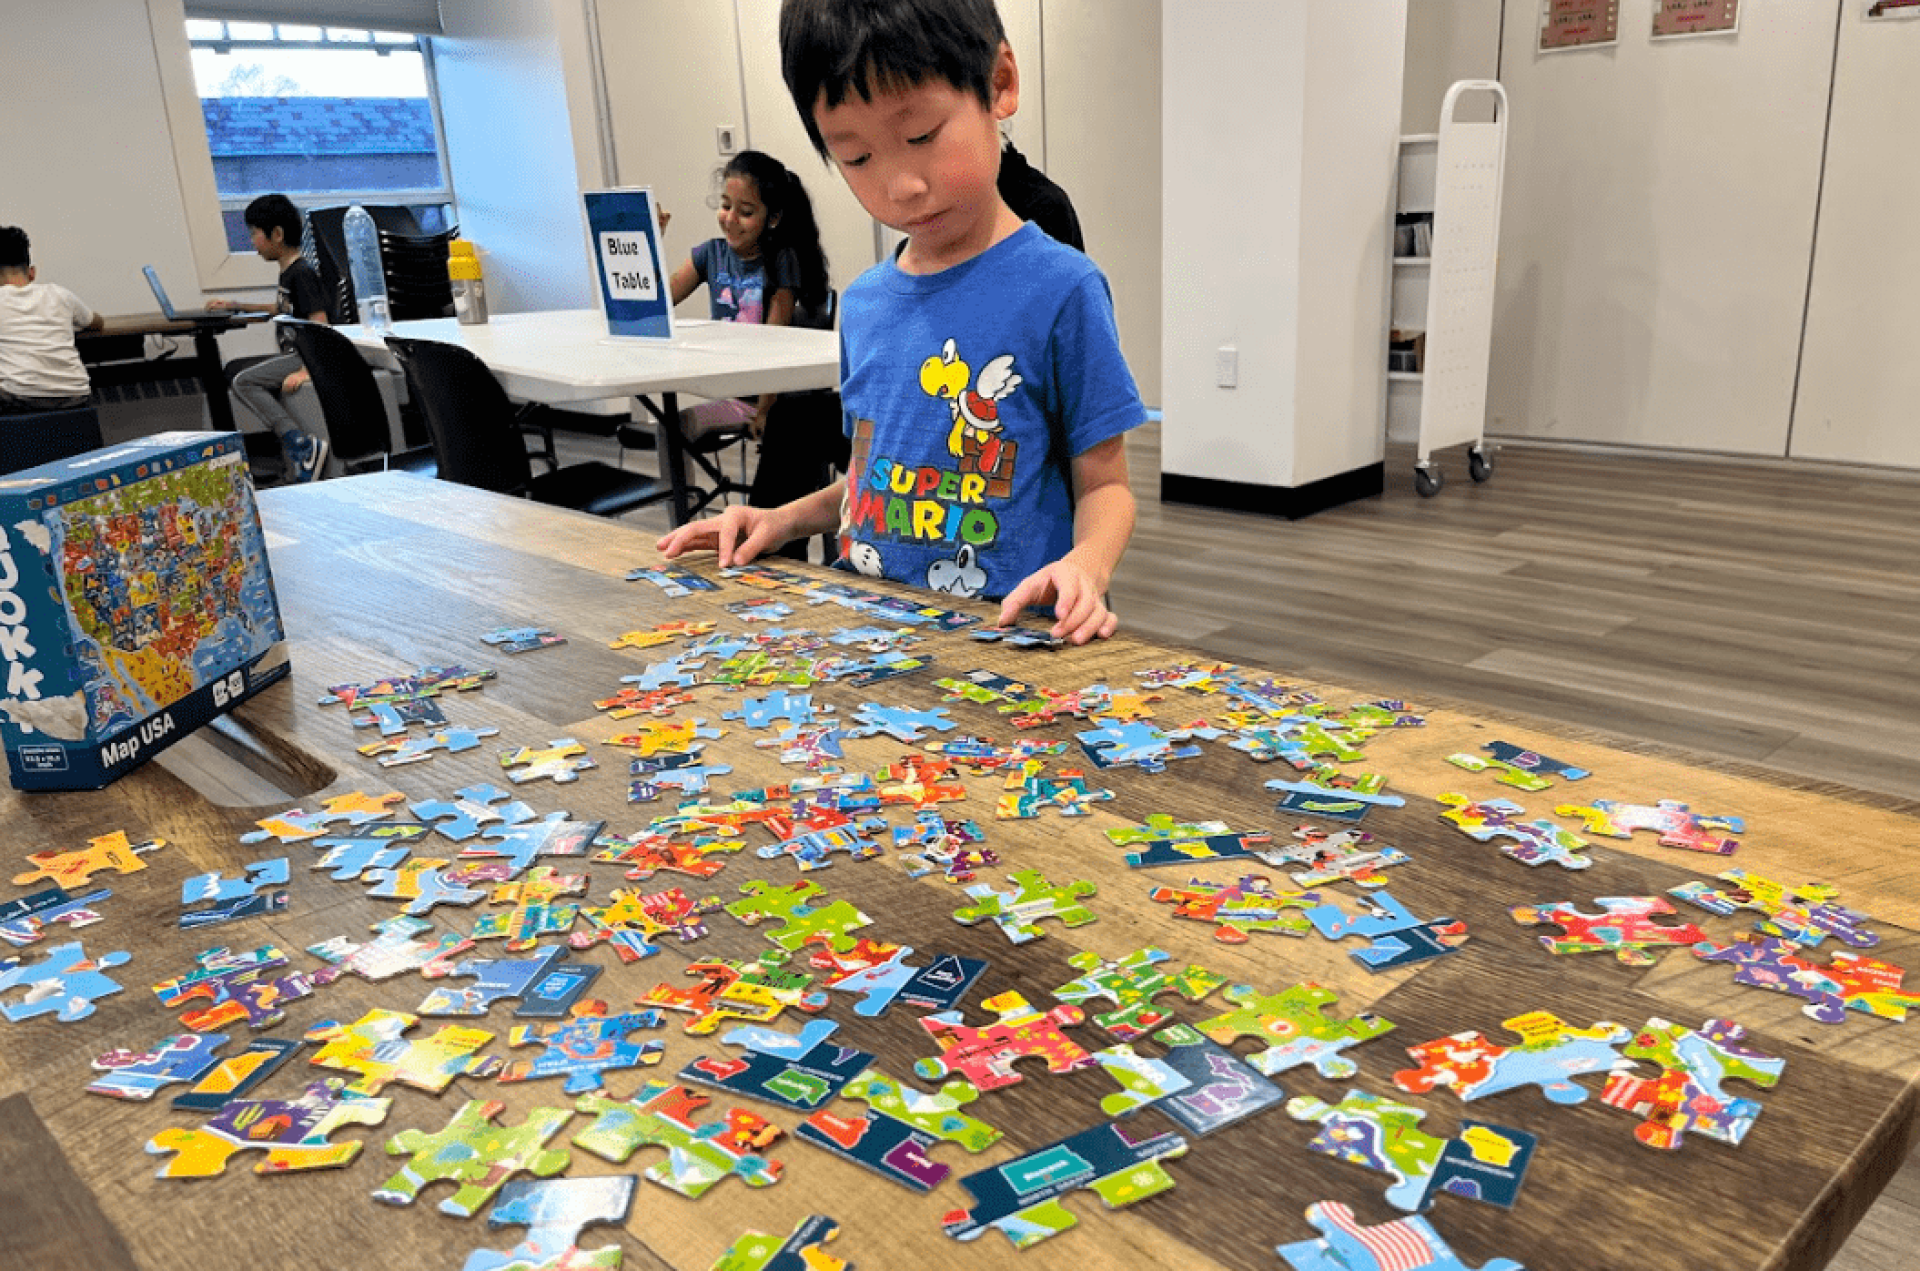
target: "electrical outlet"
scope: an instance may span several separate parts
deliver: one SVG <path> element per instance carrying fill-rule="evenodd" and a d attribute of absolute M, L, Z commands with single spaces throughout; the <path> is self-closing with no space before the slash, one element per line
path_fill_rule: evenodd
<path fill-rule="evenodd" d="M 1237 348 L 1233 346 L 1222 346 L 1217 350 L 1216 361 L 1216 385 L 1222 388 L 1237 388 L 1237 377 L 1238 361 Z"/>
<path fill-rule="evenodd" d="M 739 149 L 735 127 L 731 125 L 721 125 L 716 127 L 716 146 L 718 153 L 724 156 L 730 156 L 736 153 Z"/>

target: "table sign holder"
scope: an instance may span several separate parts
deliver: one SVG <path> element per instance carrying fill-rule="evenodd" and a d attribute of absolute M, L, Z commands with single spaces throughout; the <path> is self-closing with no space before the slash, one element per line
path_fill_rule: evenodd
<path fill-rule="evenodd" d="M 611 337 L 668 340 L 673 338 L 672 302 L 666 284 L 668 275 L 662 260 L 654 200 L 649 186 L 583 192 L 582 198 L 598 283 L 597 291 Z"/>

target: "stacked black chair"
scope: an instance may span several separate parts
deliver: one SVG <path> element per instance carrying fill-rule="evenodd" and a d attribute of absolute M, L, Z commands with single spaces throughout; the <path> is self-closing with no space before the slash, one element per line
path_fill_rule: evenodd
<path fill-rule="evenodd" d="M 347 473 L 392 469 L 434 476 L 437 460 L 431 446 L 393 452 L 388 412 L 372 369 L 349 339 L 330 326 L 285 316 L 277 320 L 285 327 L 310 377 L 326 424 L 331 449 Z"/>
<path fill-rule="evenodd" d="M 365 205 L 380 236 L 383 271 L 387 284 L 391 317 L 396 321 L 447 316 L 452 313 L 451 284 L 447 274 L 448 243 L 457 235 L 457 228 L 434 234 L 423 233 L 413 212 L 403 205 Z M 336 323 L 358 322 L 359 316 L 345 244 L 344 221 L 349 207 L 314 208 L 308 212 L 303 253 L 316 270 L 329 298 L 329 318 Z"/>
<path fill-rule="evenodd" d="M 9 474 L 101 449 L 104 444 L 96 408 L 89 405 L 72 409 L 7 415 L 0 415 L 0 474 Z"/>
<path fill-rule="evenodd" d="M 463 347 L 442 342 L 389 336 L 386 342 L 402 366 L 412 398 L 424 414 L 442 479 L 605 516 L 615 515 L 670 498 L 670 485 L 597 461 L 577 463 L 535 476 L 526 446 L 518 410 L 485 364 Z"/>

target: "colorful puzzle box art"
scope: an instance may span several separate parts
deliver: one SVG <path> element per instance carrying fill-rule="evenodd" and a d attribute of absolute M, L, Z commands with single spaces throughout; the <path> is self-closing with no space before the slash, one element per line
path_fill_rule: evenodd
<path fill-rule="evenodd" d="M 283 629 L 241 438 L 233 433 L 172 432 L 156 435 L 0 478 L 0 727 L 14 787 L 27 790 L 99 788 L 289 672 Z"/>

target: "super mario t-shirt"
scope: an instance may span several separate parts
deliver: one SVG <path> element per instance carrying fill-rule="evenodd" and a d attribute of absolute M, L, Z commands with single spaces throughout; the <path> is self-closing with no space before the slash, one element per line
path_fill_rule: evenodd
<path fill-rule="evenodd" d="M 890 260 L 870 268 L 847 289 L 841 306 L 842 401 L 852 453 L 840 539 L 844 564 L 865 575 L 886 577 L 958 596 L 996 598 L 1073 547 L 1070 459 L 1144 422 L 1145 410 L 1120 348 L 1107 279 L 1089 259 L 1029 224 L 978 256 L 934 275 L 907 275 Z"/>

